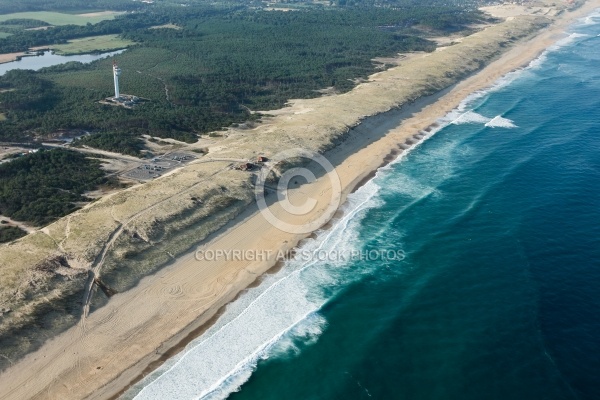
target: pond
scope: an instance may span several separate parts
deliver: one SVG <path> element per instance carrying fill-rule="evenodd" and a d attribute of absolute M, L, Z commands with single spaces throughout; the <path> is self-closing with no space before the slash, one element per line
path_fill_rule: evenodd
<path fill-rule="evenodd" d="M 36 56 L 30 56 L 22 57 L 21 60 L 0 64 L 0 76 L 9 71 L 15 69 L 25 69 L 36 70 L 73 61 L 77 61 L 83 63 L 89 63 L 101 59 L 114 56 L 125 51 L 125 49 L 110 52 L 95 54 L 90 54 L 72 55 L 66 56 L 54 54 L 50 51 L 45 51 L 42 55 Z"/>

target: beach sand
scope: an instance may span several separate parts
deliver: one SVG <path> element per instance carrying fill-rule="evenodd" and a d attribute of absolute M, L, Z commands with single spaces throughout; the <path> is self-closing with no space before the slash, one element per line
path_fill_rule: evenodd
<path fill-rule="evenodd" d="M 170 354 L 213 319 L 219 310 L 276 264 L 276 251 L 293 249 L 308 233 L 294 234 L 283 232 L 268 222 L 262 214 L 251 207 L 200 249 L 207 250 L 271 250 L 272 258 L 255 261 L 233 261 L 229 260 L 197 261 L 193 252 L 177 259 L 154 275 L 143 278 L 135 288 L 112 297 L 107 305 L 92 313 L 77 326 L 49 340 L 38 350 L 28 355 L 0 375 L 0 399 L 104 399 L 114 397 L 130 384 Z M 386 161 L 390 161 L 402 150 L 400 146 L 420 131 L 428 129 L 438 119 L 454 108 L 471 93 L 488 87 L 505 74 L 525 65 L 562 37 L 566 26 L 600 6 L 600 0 L 590 1 L 574 12 L 566 13 L 549 28 L 544 29 L 534 38 L 515 46 L 485 68 L 450 88 L 431 96 L 419 99 L 408 106 L 369 118 L 348 133 L 344 141 L 325 155 L 336 168 L 343 190 L 342 199 Z M 331 182 L 325 176 L 289 192 L 292 204 L 299 204 L 307 198 L 317 199 L 317 205 L 307 214 L 288 218 L 276 203 L 270 210 L 290 222 L 299 224 L 318 219 L 330 203 L 332 191 Z M 283 111 L 293 114 L 310 102 L 302 101 Z"/>

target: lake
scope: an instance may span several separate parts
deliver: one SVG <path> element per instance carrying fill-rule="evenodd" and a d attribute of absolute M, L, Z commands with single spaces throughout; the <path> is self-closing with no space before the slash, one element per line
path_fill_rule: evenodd
<path fill-rule="evenodd" d="M 0 64 L 0 76 L 13 69 L 20 69 L 39 70 L 39 69 L 74 61 L 85 63 L 89 63 L 101 59 L 114 56 L 125 51 L 125 49 L 115 51 L 97 54 L 90 54 L 72 55 L 66 56 L 54 54 L 50 51 L 45 51 L 41 56 L 27 56 L 18 61 Z"/>

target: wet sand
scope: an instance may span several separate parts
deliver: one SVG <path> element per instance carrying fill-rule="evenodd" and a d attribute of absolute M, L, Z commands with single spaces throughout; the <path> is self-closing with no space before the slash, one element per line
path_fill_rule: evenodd
<path fill-rule="evenodd" d="M 47 399 L 80 398 L 103 399 L 114 397 L 134 381 L 173 354 L 212 322 L 224 306 L 276 264 L 276 250 L 291 250 L 310 233 L 296 234 L 283 232 L 268 222 L 262 214 L 251 208 L 200 249 L 223 250 L 227 249 L 272 251 L 273 257 L 257 261 L 247 260 L 197 261 L 195 251 L 177 259 L 154 275 L 146 277 L 133 289 L 113 296 L 108 304 L 90 315 L 77 326 L 50 340 L 39 350 L 30 354 L 0 375 L 0 399 L 42 398 Z M 408 139 L 418 142 L 414 135 L 431 127 L 435 121 L 457 106 L 469 94 L 488 87 L 505 74 L 528 63 L 550 45 L 563 37 L 562 33 L 567 25 L 600 5 L 600 1 L 590 1 L 582 8 L 561 18 L 551 28 L 542 30 L 539 35 L 512 48 L 482 70 L 450 88 L 431 96 L 421 98 L 407 106 L 365 119 L 345 136 L 344 141 L 325 155 L 335 167 L 343 189 L 342 198 L 367 179 L 384 163 L 399 155 Z M 317 200 L 316 207 L 304 215 L 289 217 L 278 203 L 270 208 L 274 214 L 292 223 L 300 224 L 320 218 L 331 200 L 332 184 L 325 176 L 288 193 L 292 203 L 299 204 L 309 198 Z"/>

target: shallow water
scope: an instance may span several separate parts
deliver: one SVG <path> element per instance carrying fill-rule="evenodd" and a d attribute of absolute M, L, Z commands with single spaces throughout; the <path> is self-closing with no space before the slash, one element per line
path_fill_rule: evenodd
<path fill-rule="evenodd" d="M 577 32 L 548 51 L 526 69 L 508 75 L 490 90 L 474 94 L 441 121 L 441 130 L 408 154 L 385 168 L 349 198 L 343 219 L 302 246 L 304 252 L 321 250 L 364 255 L 358 259 L 294 260 L 232 304 L 217 324 L 124 397 L 142 399 L 190 399 L 195 398 L 274 399 L 600 399 L 600 291 L 600 36 L 600 18 L 590 17 L 573 29 Z"/>

